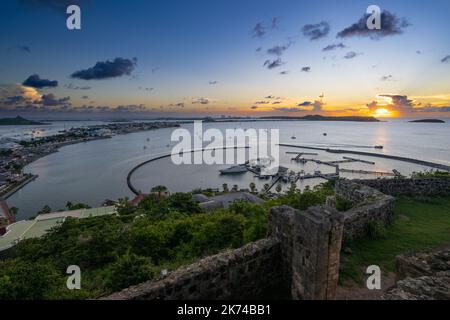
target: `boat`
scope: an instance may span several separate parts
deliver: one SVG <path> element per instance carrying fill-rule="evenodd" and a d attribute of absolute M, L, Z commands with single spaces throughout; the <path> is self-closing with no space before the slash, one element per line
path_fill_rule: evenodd
<path fill-rule="evenodd" d="M 323 136 L 327 136 L 327 133 L 323 133 Z"/>
<path fill-rule="evenodd" d="M 236 174 L 241 174 L 247 172 L 247 169 L 245 165 L 237 165 L 239 166 L 235 166 L 225 169 L 223 169 L 219 170 L 221 174 L 225 174 L 229 175 Z"/>
<path fill-rule="evenodd" d="M 294 140 L 296 139 L 296 138 L 295 134 L 290 138 Z"/>
<path fill-rule="evenodd" d="M 377 145 L 373 147 L 376 149 L 381 149 L 385 148 L 381 145 Z"/>

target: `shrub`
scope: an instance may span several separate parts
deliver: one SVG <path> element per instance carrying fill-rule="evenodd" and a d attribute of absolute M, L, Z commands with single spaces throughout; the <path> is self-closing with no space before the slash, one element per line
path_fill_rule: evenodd
<path fill-rule="evenodd" d="M 367 235 L 370 239 L 380 239 L 385 238 L 386 234 L 386 229 L 384 225 L 381 221 L 377 220 L 371 220 L 373 221 L 369 221 L 366 225 L 366 229 Z"/>

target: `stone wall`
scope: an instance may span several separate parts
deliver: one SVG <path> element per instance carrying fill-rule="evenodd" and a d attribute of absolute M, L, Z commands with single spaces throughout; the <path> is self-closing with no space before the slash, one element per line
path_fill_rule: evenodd
<path fill-rule="evenodd" d="M 287 289 L 282 286 L 286 283 L 281 279 L 279 242 L 275 238 L 270 238 L 251 243 L 235 250 L 231 250 L 205 258 L 191 265 L 178 269 L 159 281 L 150 281 L 128 288 L 104 298 L 115 300 L 142 300 L 146 299 L 187 300 L 246 299 L 286 298 Z"/>
<path fill-rule="evenodd" d="M 379 221 L 386 227 L 392 224 L 395 198 L 394 198 L 368 186 L 354 183 L 354 182 L 347 180 L 340 180 L 336 182 L 336 195 L 348 200 L 352 202 L 353 206 L 351 209 L 343 213 L 344 217 L 344 242 L 367 234 L 367 227 L 370 222 L 375 221 Z"/>
<path fill-rule="evenodd" d="M 352 180 L 356 183 L 362 184 L 376 189 L 387 195 L 396 196 L 400 196 L 404 195 L 409 196 L 421 196 L 425 197 L 448 196 L 450 195 L 450 178 L 444 178 L 413 178 L 409 179 L 405 178 L 385 179 L 361 180 Z"/>
<path fill-rule="evenodd" d="M 288 277 L 287 282 L 291 287 L 292 298 L 306 300 L 321 300 L 334 299 L 337 287 L 339 272 L 339 263 L 343 229 L 343 216 L 334 209 L 324 206 L 312 207 L 302 212 L 286 206 L 272 208 L 269 217 L 269 224 L 271 235 L 279 240 L 281 248 L 283 264 L 283 271 Z"/>

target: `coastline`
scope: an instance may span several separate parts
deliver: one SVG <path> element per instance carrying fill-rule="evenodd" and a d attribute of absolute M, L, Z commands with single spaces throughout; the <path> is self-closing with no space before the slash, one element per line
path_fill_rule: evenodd
<path fill-rule="evenodd" d="M 111 139 L 112 135 L 107 136 L 103 136 L 85 137 L 75 140 L 48 144 L 51 149 L 47 152 L 41 153 L 27 159 L 24 164 L 24 167 L 38 160 L 54 153 L 59 152 L 60 148 L 71 145 L 90 142 L 98 140 Z M 13 195 L 24 187 L 29 183 L 35 180 L 40 176 L 29 173 L 25 174 L 27 177 L 9 188 L 7 189 L 9 190 L 0 194 L 0 199 L 7 199 Z M 151 129 L 141 130 L 125 131 L 115 135 L 125 135 L 133 133 L 149 131 L 157 130 L 162 128 L 153 128 Z M 172 127 L 176 127 L 178 123 L 174 123 Z"/>

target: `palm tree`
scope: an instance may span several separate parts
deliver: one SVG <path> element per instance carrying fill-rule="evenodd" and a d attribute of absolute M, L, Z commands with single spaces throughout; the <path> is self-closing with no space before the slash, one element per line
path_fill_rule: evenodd
<path fill-rule="evenodd" d="M 237 187 L 239 186 L 235 184 L 234 186 L 233 184 L 232 191 L 233 192 L 238 192 L 239 187 Z"/>
<path fill-rule="evenodd" d="M 151 189 L 151 192 L 156 193 L 157 191 L 158 195 L 158 198 L 161 198 L 161 195 L 162 193 L 167 191 L 168 190 L 167 187 L 160 185 L 156 186 Z"/>
<path fill-rule="evenodd" d="M 267 183 L 265 184 L 264 184 L 263 188 L 265 192 L 268 192 L 270 187 L 271 186 Z"/>

